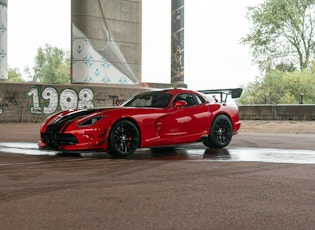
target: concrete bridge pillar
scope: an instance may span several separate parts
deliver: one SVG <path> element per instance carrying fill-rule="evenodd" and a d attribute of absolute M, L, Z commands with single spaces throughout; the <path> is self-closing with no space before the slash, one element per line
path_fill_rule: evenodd
<path fill-rule="evenodd" d="M 72 83 L 93 83 L 136 84 L 141 81 L 141 46 L 142 42 L 141 38 L 142 28 L 142 0 L 127 1 L 123 0 L 71 0 L 72 36 Z"/>
<path fill-rule="evenodd" d="M 7 16 L 8 0 L 0 0 L 0 80 L 6 80 L 8 79 L 8 75 L 7 56 Z"/>
<path fill-rule="evenodd" d="M 171 18 L 171 83 L 176 85 L 180 85 L 184 84 L 184 0 L 172 0 L 172 4 L 171 11 L 172 9 Z"/>

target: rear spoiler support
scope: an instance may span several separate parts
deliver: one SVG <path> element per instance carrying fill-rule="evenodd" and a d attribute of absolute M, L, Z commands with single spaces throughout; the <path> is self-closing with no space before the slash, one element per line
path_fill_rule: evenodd
<path fill-rule="evenodd" d="M 236 99 L 234 98 L 239 98 L 241 96 L 243 89 L 241 88 L 234 88 L 232 89 L 221 89 L 203 90 L 198 90 L 198 92 L 205 94 L 220 94 L 220 101 L 225 102 L 226 102 L 228 95 L 231 95 L 231 98 Z M 225 97 L 225 98 L 222 97 L 226 96 Z"/>

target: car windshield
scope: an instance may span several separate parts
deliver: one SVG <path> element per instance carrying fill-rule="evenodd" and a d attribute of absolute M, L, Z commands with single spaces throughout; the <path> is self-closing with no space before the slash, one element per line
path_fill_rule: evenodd
<path fill-rule="evenodd" d="M 147 92 L 139 94 L 135 96 L 122 105 L 125 107 L 145 107 L 162 108 L 166 108 L 168 105 L 172 95 L 170 94 L 168 94 L 163 91 L 149 91 L 151 92 Z"/>

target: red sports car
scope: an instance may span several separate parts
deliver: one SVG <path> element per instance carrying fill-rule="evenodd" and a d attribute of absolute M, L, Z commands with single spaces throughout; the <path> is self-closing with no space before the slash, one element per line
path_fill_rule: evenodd
<path fill-rule="evenodd" d="M 226 146 L 230 143 L 232 135 L 237 133 L 241 124 L 236 103 L 227 101 L 228 95 L 232 98 L 236 98 L 240 96 L 242 92 L 241 88 L 233 89 L 211 90 L 196 91 L 174 88 L 176 89 L 170 89 L 146 91 L 132 97 L 121 106 L 117 107 L 96 108 L 88 109 L 63 111 L 55 114 L 48 118 L 42 126 L 40 130 L 41 138 L 39 144 L 40 148 L 54 149 L 66 152 L 67 151 L 99 150 L 105 151 L 114 156 L 127 156 L 131 154 L 138 148 L 146 148 L 168 146 L 172 146 L 187 143 L 202 142 L 206 147 L 222 148 Z M 214 94 L 218 94 L 221 98 L 215 99 Z"/>

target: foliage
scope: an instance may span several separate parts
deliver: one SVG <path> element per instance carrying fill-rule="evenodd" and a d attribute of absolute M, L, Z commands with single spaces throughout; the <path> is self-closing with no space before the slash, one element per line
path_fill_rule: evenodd
<path fill-rule="evenodd" d="M 19 69 L 20 68 L 9 68 L 8 73 L 8 80 L 12 82 L 25 82 Z"/>
<path fill-rule="evenodd" d="M 297 70 L 293 72 L 285 72 L 278 70 L 271 70 L 267 71 L 264 77 L 258 78 L 253 82 L 250 83 L 246 86 L 242 95 L 238 102 L 241 104 L 296 104 L 300 103 L 301 95 L 303 96 L 303 102 L 306 104 L 315 104 L 315 64 L 312 68 L 303 70 Z"/>
<path fill-rule="evenodd" d="M 70 78 L 70 56 L 68 51 L 65 51 L 56 47 L 53 47 L 47 44 L 46 43 L 44 48 L 40 47 L 37 51 L 37 55 L 35 58 L 35 65 L 33 68 L 34 74 L 31 79 L 36 82 L 51 83 L 65 83 L 69 82 Z"/>
<path fill-rule="evenodd" d="M 297 69 L 302 70 L 308 68 L 311 61 L 314 60 L 315 52 L 315 0 L 268 0 L 256 7 L 249 7 L 247 17 L 252 24 L 251 32 L 246 37 L 242 38 L 242 43 L 250 46 L 253 56 L 253 61 L 258 64 L 262 70 L 277 69 L 288 71 L 293 71 Z"/>

